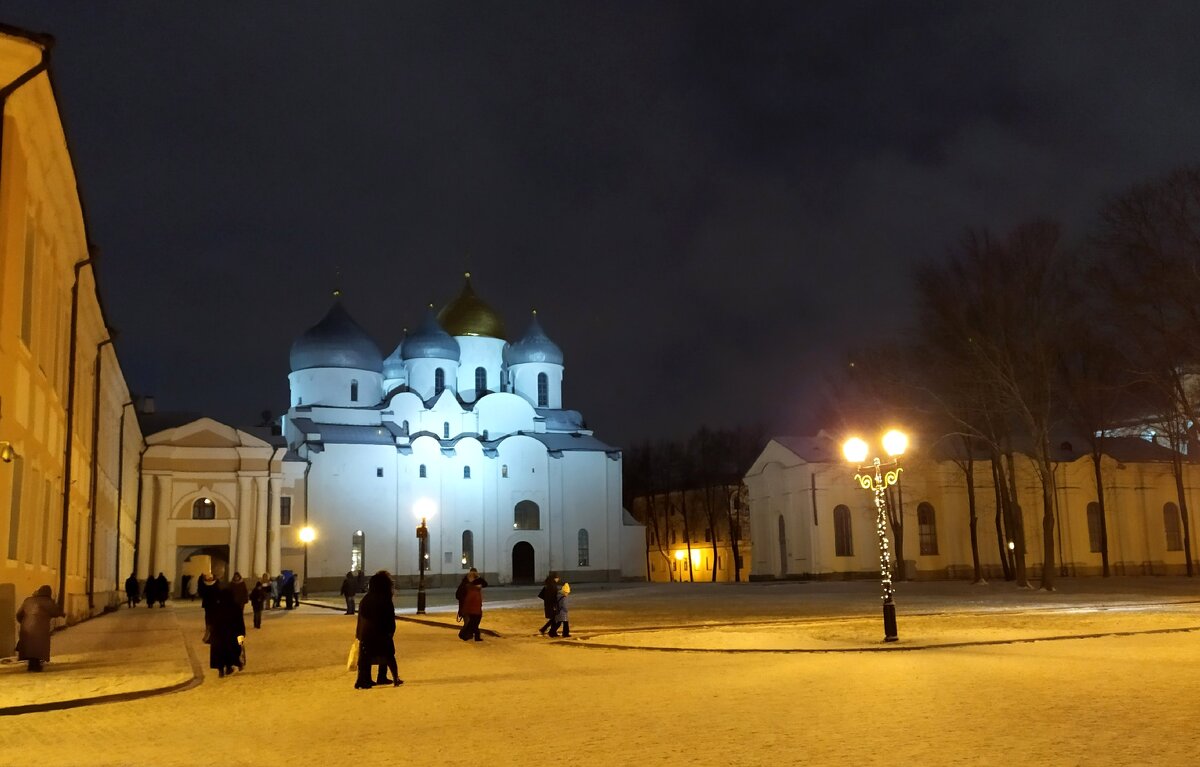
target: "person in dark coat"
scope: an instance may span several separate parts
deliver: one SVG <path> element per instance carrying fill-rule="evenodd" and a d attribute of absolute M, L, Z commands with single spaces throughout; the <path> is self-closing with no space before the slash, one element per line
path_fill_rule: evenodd
<path fill-rule="evenodd" d="M 182 599 L 191 599 L 193 598 L 190 587 L 193 576 L 189 574 L 184 574 L 181 578 L 181 590 L 180 595 Z"/>
<path fill-rule="evenodd" d="M 459 604 L 458 619 L 464 621 L 464 626 L 459 632 L 459 639 L 466 641 L 473 637 L 476 642 L 482 641 L 479 626 L 482 618 L 483 590 L 488 585 L 475 568 L 471 568 L 463 579 L 456 591 L 456 598 Z"/>
<path fill-rule="evenodd" d="M 218 670 L 220 678 L 232 673 L 235 665 L 240 671 L 244 666 L 241 656 L 241 645 L 238 637 L 245 637 L 238 633 L 241 616 L 241 609 L 233 595 L 231 589 L 213 589 L 210 599 L 212 606 L 211 612 L 212 618 L 210 641 L 210 667 Z"/>
<path fill-rule="evenodd" d="M 394 642 L 394 634 L 396 625 L 392 578 L 386 570 L 382 570 L 370 577 L 368 589 L 359 606 L 356 633 L 360 646 L 355 689 L 368 689 L 372 686 L 390 683 L 396 687 L 404 683 L 399 679 Z M 376 681 L 371 680 L 371 666 L 379 665 Z M 391 680 L 386 675 L 386 670 L 391 670 Z"/>
<path fill-rule="evenodd" d="M 268 589 L 263 582 L 259 581 L 254 586 L 249 595 L 249 600 L 252 607 L 253 617 L 253 624 L 256 629 L 261 629 L 262 613 L 264 605 L 269 599 L 269 593 Z"/>
<path fill-rule="evenodd" d="M 42 670 L 42 664 L 50 660 L 50 637 L 53 619 L 65 615 L 52 598 L 51 586 L 43 585 L 36 590 L 33 595 L 25 599 L 16 614 L 16 619 L 20 625 L 17 647 L 18 659 L 27 661 L 29 672 L 37 672 Z"/>
<path fill-rule="evenodd" d="M 131 574 L 126 580 L 124 586 L 127 597 L 127 606 L 131 608 L 135 606 L 139 601 L 139 594 L 140 592 L 139 583 L 135 575 Z"/>
<path fill-rule="evenodd" d="M 219 584 L 211 573 L 206 573 L 200 578 L 197 589 L 205 615 L 205 640 L 211 642 L 212 627 L 216 617 L 217 600 L 219 589 Z"/>
<path fill-rule="evenodd" d="M 346 605 L 346 615 L 353 615 L 355 612 L 355 597 L 357 593 L 357 579 L 352 571 L 348 571 L 341 585 L 340 594 L 344 597 Z"/>
<path fill-rule="evenodd" d="M 296 598 L 296 587 L 295 574 L 290 571 L 285 571 L 281 591 L 283 597 L 285 601 L 285 609 L 290 610 L 294 608 L 298 602 Z"/>
<path fill-rule="evenodd" d="M 540 634 L 545 635 L 554 624 L 557 608 L 559 577 L 556 572 L 550 571 L 538 596 L 543 601 L 545 622 L 539 630 Z"/>
<path fill-rule="evenodd" d="M 240 573 L 235 571 L 234 575 L 230 583 L 229 589 L 232 597 L 237 607 L 239 635 L 245 636 L 246 632 L 244 617 L 244 608 L 249 599 L 249 593 L 248 588 Z"/>
<path fill-rule="evenodd" d="M 563 583 L 557 601 L 557 608 L 553 627 L 550 629 L 549 636 L 558 637 L 558 630 L 561 625 L 563 638 L 570 638 L 569 617 L 569 609 L 568 605 L 571 588 L 569 583 Z"/>
<path fill-rule="evenodd" d="M 159 603 L 160 608 L 165 608 L 165 602 L 169 595 L 170 586 L 169 581 L 161 570 L 155 581 L 155 587 L 156 597 Z"/>
<path fill-rule="evenodd" d="M 146 580 L 143 589 L 143 596 L 146 600 L 148 609 L 153 607 L 157 592 L 157 579 L 153 576 L 149 576 Z"/>
<path fill-rule="evenodd" d="M 276 609 L 280 607 L 283 591 L 284 576 L 280 573 L 272 582 L 272 609 Z"/>

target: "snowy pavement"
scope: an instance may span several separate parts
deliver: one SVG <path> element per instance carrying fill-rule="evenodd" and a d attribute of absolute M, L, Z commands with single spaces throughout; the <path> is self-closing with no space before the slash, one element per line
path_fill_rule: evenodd
<path fill-rule="evenodd" d="M 395 636 L 404 687 L 356 691 L 344 663 L 355 619 L 316 605 L 269 613 L 247 640 L 248 668 L 224 680 L 208 671 L 201 610 L 190 602 L 159 610 L 122 610 L 55 634 L 50 669 L 39 676 L 13 664 L 0 665 L 0 707 L 181 686 L 179 691 L 105 704 L 0 717 L 0 765 L 380 764 L 523 764 L 538 761 L 579 765 L 712 764 L 1192 764 L 1198 751 L 1195 721 L 1200 709 L 1200 581 L 1182 578 L 1064 580 L 1056 593 L 954 583 L 898 584 L 899 643 L 882 644 L 877 583 L 581 585 L 572 594 L 572 641 L 538 637 L 541 614 L 535 587 L 490 588 L 483 626 L 498 633 L 477 644 L 457 641 L 451 593 L 431 590 L 427 616 L 412 616 L 412 591 L 396 595 L 402 618 Z M 197 657 L 204 677 L 193 685 Z M 338 608 L 338 598 L 313 599 Z"/>

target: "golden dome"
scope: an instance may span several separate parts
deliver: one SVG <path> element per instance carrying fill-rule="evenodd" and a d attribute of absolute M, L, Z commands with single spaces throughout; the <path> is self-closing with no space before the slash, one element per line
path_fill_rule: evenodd
<path fill-rule="evenodd" d="M 466 273 L 464 286 L 458 297 L 453 300 L 440 311 L 437 318 L 442 327 L 452 336 L 481 336 L 503 339 L 507 337 L 504 323 L 500 316 L 476 295 L 471 286 L 470 273 Z"/>

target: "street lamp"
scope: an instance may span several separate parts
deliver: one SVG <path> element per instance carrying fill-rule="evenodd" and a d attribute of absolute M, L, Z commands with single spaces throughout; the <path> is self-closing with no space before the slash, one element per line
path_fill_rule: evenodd
<path fill-rule="evenodd" d="M 870 463 L 865 463 L 870 451 L 868 444 L 855 436 L 844 443 L 843 452 L 847 460 L 859 467 L 855 479 L 862 488 L 873 492 L 876 509 L 876 528 L 879 544 L 885 642 L 890 642 L 898 639 L 891 573 L 891 556 L 886 531 L 886 488 L 897 483 L 901 469 L 898 462 L 907 447 L 907 437 L 903 432 L 892 430 L 883 435 L 882 444 L 889 459 L 885 464 L 876 455 Z"/>
<path fill-rule="evenodd" d="M 416 536 L 418 543 L 418 565 L 419 573 L 416 614 L 425 614 L 426 601 L 425 584 L 425 571 L 428 565 L 428 536 L 427 519 L 436 511 L 433 501 L 427 498 L 421 498 L 414 504 L 414 513 L 420 519 L 420 523 L 416 529 Z"/>
<path fill-rule="evenodd" d="M 299 532 L 299 539 L 304 545 L 303 580 L 301 591 L 301 596 L 307 596 L 308 558 L 309 545 L 316 539 L 316 531 L 310 526 L 305 526 Z"/>

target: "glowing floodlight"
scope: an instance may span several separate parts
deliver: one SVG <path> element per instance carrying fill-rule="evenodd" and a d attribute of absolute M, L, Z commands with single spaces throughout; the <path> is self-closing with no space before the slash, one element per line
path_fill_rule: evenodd
<path fill-rule="evenodd" d="M 307 545 L 313 542 L 316 537 L 316 533 L 313 527 L 306 526 L 300 530 L 299 535 L 300 541 Z"/>
<path fill-rule="evenodd" d="M 436 506 L 432 500 L 428 498 L 419 498 L 414 505 L 414 513 L 420 520 L 425 520 L 433 516 L 436 510 Z"/>
<path fill-rule="evenodd" d="M 868 446 L 865 441 L 857 437 L 852 437 L 845 442 L 843 446 L 843 453 L 846 459 L 851 463 L 860 464 L 864 462 L 868 453 Z"/>
<path fill-rule="evenodd" d="M 886 433 L 883 438 L 883 446 L 886 453 L 890 456 L 898 456 L 904 453 L 908 444 L 908 438 L 903 432 L 896 430 L 891 430 Z"/>

